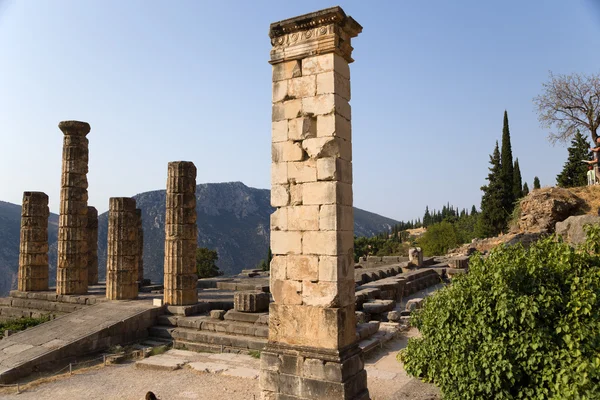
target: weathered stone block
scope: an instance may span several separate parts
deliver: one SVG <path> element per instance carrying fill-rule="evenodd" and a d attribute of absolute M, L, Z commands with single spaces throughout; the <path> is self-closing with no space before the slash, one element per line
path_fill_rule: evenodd
<path fill-rule="evenodd" d="M 258 291 L 239 291 L 234 293 L 234 310 L 242 312 L 248 312 L 257 313 L 266 311 L 269 307 L 269 295 L 266 293 Z"/>
<path fill-rule="evenodd" d="M 274 301 L 280 304 L 290 304 L 297 305 L 302 304 L 302 283 L 297 281 L 289 280 L 278 280 L 272 279 L 271 282 L 270 289 L 273 296 Z"/>
<path fill-rule="evenodd" d="M 352 253 L 353 245 L 353 231 L 306 231 L 302 233 L 302 254 L 329 255 L 333 256 L 338 255 L 346 255 Z"/>
<path fill-rule="evenodd" d="M 316 281 L 318 278 L 318 256 L 292 255 L 286 256 L 286 278 L 291 280 L 300 281 L 305 280 Z"/>
<path fill-rule="evenodd" d="M 272 143 L 282 142 L 286 142 L 288 139 L 288 121 L 284 119 L 283 120 L 272 122 Z"/>
<path fill-rule="evenodd" d="M 287 61 L 273 65 L 272 69 L 273 75 L 273 82 L 295 78 L 302 76 L 302 69 L 301 64 L 299 60 L 290 60 L 292 61 Z"/>
<path fill-rule="evenodd" d="M 288 84 L 289 80 L 283 80 L 275 82 L 274 82 L 272 86 L 272 102 L 274 103 L 283 101 L 287 98 L 288 94 Z"/>
<path fill-rule="evenodd" d="M 344 77 L 341 74 L 330 71 L 316 75 L 317 89 L 316 93 L 317 95 L 334 93 L 346 100 L 349 101 L 351 97 L 350 94 L 350 83 L 349 79 Z"/>
<path fill-rule="evenodd" d="M 320 158 L 316 160 L 317 170 L 317 179 L 320 181 L 338 181 L 350 184 L 352 184 L 352 165 L 349 161 L 336 157 L 329 157 L 325 158 Z"/>
<path fill-rule="evenodd" d="M 347 141 L 351 141 L 351 122 L 337 113 L 332 113 L 325 115 L 319 115 L 317 118 L 317 137 L 330 137 L 337 136 Z"/>
<path fill-rule="evenodd" d="M 287 94 L 289 98 L 302 98 L 315 96 L 317 87 L 317 83 L 316 76 L 304 76 L 295 78 L 288 80 L 287 90 Z"/>
<path fill-rule="evenodd" d="M 319 205 L 312 205 L 308 206 L 304 205 L 302 206 L 287 207 L 287 220 L 288 230 L 293 231 L 300 231 L 319 230 Z"/>
<path fill-rule="evenodd" d="M 352 160 L 351 144 L 347 141 L 339 137 L 321 137 L 305 139 L 302 143 L 302 147 L 310 158 L 315 159 L 331 157 L 340 158 L 348 161 Z"/>
<path fill-rule="evenodd" d="M 275 210 L 271 215 L 270 220 L 270 226 L 272 231 L 284 231 L 288 229 L 288 218 L 287 213 L 288 207 L 280 207 Z"/>
<path fill-rule="evenodd" d="M 272 185 L 271 191 L 270 196 L 271 194 L 271 206 L 276 207 L 283 207 L 289 205 L 290 201 L 290 194 L 288 185 Z"/>
<path fill-rule="evenodd" d="M 307 116 L 303 116 L 298 118 L 290 119 L 288 123 L 288 139 L 298 141 L 317 136 L 317 120 L 315 117 Z"/>
<path fill-rule="evenodd" d="M 272 162 L 277 163 L 281 162 L 296 161 L 303 161 L 305 158 L 305 153 L 301 145 L 298 143 L 290 141 L 285 142 L 272 143 Z"/>
<path fill-rule="evenodd" d="M 344 280 L 352 276 L 353 270 L 353 255 L 349 253 L 337 256 L 329 256 L 319 255 L 319 280 L 328 281 L 335 281 Z"/>
<path fill-rule="evenodd" d="M 334 204 L 327 204 L 320 206 L 319 215 L 319 230 L 324 231 L 353 231 L 354 227 L 353 207 L 349 206 Z"/>
<path fill-rule="evenodd" d="M 271 244 L 271 248 L 273 253 L 278 255 L 283 254 L 302 254 L 302 233 L 295 231 L 273 231 L 270 238 Z"/>
<path fill-rule="evenodd" d="M 317 182 L 317 164 L 315 160 L 305 160 L 307 161 L 291 162 L 287 163 L 288 169 L 288 181 L 298 183 L 313 182 Z"/>

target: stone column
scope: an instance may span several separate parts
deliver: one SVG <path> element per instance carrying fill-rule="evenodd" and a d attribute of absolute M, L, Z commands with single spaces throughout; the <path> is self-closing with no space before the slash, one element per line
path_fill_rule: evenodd
<path fill-rule="evenodd" d="M 48 219 L 49 215 L 48 202 L 48 197 L 45 193 L 39 192 L 24 192 L 23 198 L 20 237 L 20 246 L 18 280 L 18 291 L 41 291 L 48 290 L 48 272 L 49 268 L 48 259 Z"/>
<path fill-rule="evenodd" d="M 88 267 L 87 259 L 88 255 L 87 226 L 87 205 L 88 195 L 87 191 L 88 153 L 88 140 L 86 136 L 90 130 L 90 125 L 84 122 L 74 121 L 61 121 L 58 126 L 64 134 L 62 164 L 58 245 L 57 280 L 57 294 L 85 294 L 87 290 L 88 279 L 87 275 Z"/>
<path fill-rule="evenodd" d="M 88 206 L 87 217 L 87 228 L 88 250 L 88 286 L 98 284 L 98 256 L 97 252 L 98 246 L 98 213 L 95 207 Z"/>
<path fill-rule="evenodd" d="M 271 24 L 270 30 L 273 77 L 272 138 L 272 178 L 271 203 L 276 209 L 271 218 L 271 291 L 275 302 L 270 304 L 268 345 L 261 355 L 261 390 L 264 399 L 286 398 L 303 399 L 369 399 L 361 350 L 355 340 L 356 329 L 353 258 L 352 164 L 349 65 L 351 58 L 351 39 L 361 33 L 362 27 L 338 7 L 328 9 Z"/>
<path fill-rule="evenodd" d="M 135 199 L 131 198 L 119 197 L 121 198 L 110 198 L 109 203 L 107 256 L 106 289 L 107 298 L 113 300 L 120 300 L 135 299 L 138 294 L 137 277 L 138 259 L 137 220 Z"/>
<path fill-rule="evenodd" d="M 143 283 L 144 276 L 143 265 L 143 238 L 142 215 L 142 210 L 136 207 L 136 212 L 138 232 L 138 244 L 137 248 L 138 250 L 138 261 L 137 276 L 138 286 L 141 287 Z"/>
<path fill-rule="evenodd" d="M 196 186 L 196 168 L 192 162 L 179 161 L 169 163 L 166 198 L 165 229 L 164 287 L 164 302 L 171 305 L 189 305 L 197 303 L 197 280 L 195 256 L 197 245 L 196 202 L 195 192 Z"/>

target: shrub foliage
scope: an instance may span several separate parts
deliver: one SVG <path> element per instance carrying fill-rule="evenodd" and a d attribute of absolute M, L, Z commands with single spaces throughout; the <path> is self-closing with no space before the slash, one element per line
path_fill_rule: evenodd
<path fill-rule="evenodd" d="M 440 387 L 445 399 L 600 399 L 600 248 L 600 227 L 588 227 L 587 242 L 576 249 L 552 238 L 543 239 L 526 250 L 520 245 L 497 248 L 485 259 L 478 255 L 471 257 L 469 274 L 457 278 L 449 285 L 426 300 L 424 308 L 413 315 L 412 324 L 418 328 L 422 336 L 410 340 L 406 349 L 398 355 L 408 373 Z"/>

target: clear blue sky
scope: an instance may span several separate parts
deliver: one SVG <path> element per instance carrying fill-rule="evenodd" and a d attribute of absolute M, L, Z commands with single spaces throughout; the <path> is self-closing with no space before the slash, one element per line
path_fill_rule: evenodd
<path fill-rule="evenodd" d="M 355 63 L 351 65 L 355 206 L 398 219 L 422 218 L 425 205 L 438 209 L 447 202 L 459 207 L 479 206 L 491 151 L 501 136 L 503 111 L 508 110 L 514 156 L 519 158 L 523 177 L 531 187 L 536 174 L 544 185 L 552 185 L 566 158 L 566 145 L 549 145 L 546 132 L 539 126 L 531 99 L 538 94 L 550 70 L 556 73 L 597 73 L 600 65 L 600 0 L 488 1 L 254 1 L 73 1 L 54 0 L 22 1 L 0 0 L 0 199 L 19 204 L 24 190 L 39 190 L 50 194 L 51 211 L 58 212 L 62 135 L 56 126 L 60 120 L 75 119 L 91 123 L 89 188 L 90 202 L 102 212 L 108 208 L 108 198 L 165 188 L 167 161 L 190 160 L 198 166 L 198 183 L 236 181 L 260 188 L 270 187 L 271 68 L 268 63 L 270 46 L 268 27 L 271 22 L 339 4 L 365 28 L 353 42 Z"/>

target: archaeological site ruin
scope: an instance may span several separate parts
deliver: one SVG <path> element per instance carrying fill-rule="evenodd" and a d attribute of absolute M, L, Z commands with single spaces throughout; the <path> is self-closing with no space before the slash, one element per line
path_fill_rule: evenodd
<path fill-rule="evenodd" d="M 195 266 L 198 235 L 196 180 L 198 171 L 192 161 L 174 161 L 165 166 L 166 196 L 164 208 L 164 282 L 152 283 L 144 277 L 144 255 L 143 206 L 132 197 L 109 197 L 108 204 L 108 236 L 98 237 L 98 210 L 88 204 L 88 163 L 94 135 L 89 123 L 65 120 L 58 125 L 63 136 L 60 206 L 56 271 L 50 271 L 48 235 L 49 198 L 45 193 L 30 191 L 23 193 L 18 288 L 0 300 L 0 320 L 51 315 L 50 321 L 0 339 L 0 383 L 12 383 L 35 372 L 57 370 L 80 357 L 104 353 L 112 346 L 133 345 L 139 352 L 138 368 L 146 368 L 151 348 L 166 345 L 179 349 L 224 353 L 260 352 L 260 387 L 262 399 L 370 399 L 363 355 L 390 339 L 405 325 L 411 310 L 421 305 L 414 294 L 466 270 L 466 259 L 425 258 L 419 248 L 412 248 L 409 257 L 370 257 L 354 263 L 354 237 L 350 69 L 353 42 L 364 28 L 338 6 L 270 24 L 272 82 L 271 181 L 271 217 L 270 240 L 273 256 L 269 271 L 247 269 L 237 276 L 198 279 Z M 107 241 L 107 265 L 98 265 L 98 241 Z"/>

